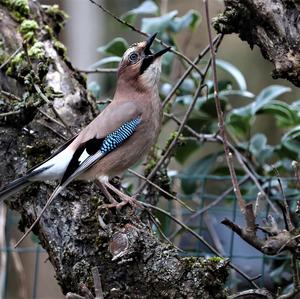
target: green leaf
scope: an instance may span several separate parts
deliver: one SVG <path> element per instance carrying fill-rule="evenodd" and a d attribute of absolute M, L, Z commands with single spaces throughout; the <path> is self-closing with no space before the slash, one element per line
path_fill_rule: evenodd
<path fill-rule="evenodd" d="M 219 95 L 223 97 L 231 96 L 235 96 L 244 98 L 248 98 L 250 99 L 255 97 L 256 96 L 252 93 L 246 90 L 224 90 L 220 92 Z"/>
<path fill-rule="evenodd" d="M 129 11 L 120 17 L 123 19 L 123 20 L 131 24 L 135 24 L 137 17 L 137 16 L 142 14 L 144 15 L 155 14 L 158 12 L 159 8 L 156 4 L 155 2 L 148 0 L 146 1 L 145 1 L 139 6 Z"/>
<path fill-rule="evenodd" d="M 124 53 L 128 48 L 129 46 L 127 42 L 124 38 L 118 37 L 114 39 L 107 44 L 101 47 L 97 48 L 97 51 L 103 54 L 110 55 L 112 55 L 122 57 Z"/>
<path fill-rule="evenodd" d="M 228 114 L 227 119 L 227 123 L 230 129 L 233 133 L 239 137 L 245 138 L 249 133 L 250 132 L 252 116 L 251 113 L 251 107 L 252 106 L 249 105 L 242 107 L 235 109 L 234 109 Z"/>
<path fill-rule="evenodd" d="M 177 148 L 175 155 L 175 159 L 180 163 L 183 164 L 195 151 L 199 148 L 199 144 L 195 141 L 191 140 L 187 141 L 186 140 L 185 144 Z"/>
<path fill-rule="evenodd" d="M 250 152 L 255 156 L 258 156 L 262 150 L 266 147 L 267 143 L 267 139 L 265 135 L 260 133 L 259 133 L 257 134 L 256 134 L 251 138 L 249 148 Z"/>
<path fill-rule="evenodd" d="M 162 71 L 165 75 L 169 75 L 171 73 L 172 69 L 173 62 L 174 58 L 174 54 L 170 52 L 169 52 L 165 54 L 164 54 L 162 58 Z"/>
<path fill-rule="evenodd" d="M 215 101 L 213 97 L 209 97 L 207 100 L 200 100 L 200 98 L 198 102 L 199 104 L 197 106 L 200 110 L 201 111 L 209 115 L 214 118 L 217 118 L 217 113 L 215 103 Z M 225 111 L 227 102 L 226 98 L 225 98 L 220 95 L 219 94 L 219 98 L 221 105 L 222 112 L 223 111 Z"/>
<path fill-rule="evenodd" d="M 260 165 L 264 165 L 265 164 L 267 160 L 271 158 L 274 150 L 272 146 L 267 145 L 267 138 L 264 134 L 258 133 L 253 136 L 250 141 L 249 148 L 250 153 L 252 154 Z"/>
<path fill-rule="evenodd" d="M 217 59 L 216 61 L 216 65 L 220 68 L 222 69 L 233 77 L 241 90 L 246 91 L 247 89 L 246 81 L 243 75 L 240 71 L 240 70 L 235 67 L 235 66 L 228 62 L 220 59 Z"/>
<path fill-rule="evenodd" d="M 171 31 L 176 32 L 180 32 L 182 29 L 189 28 L 193 31 L 196 30 L 199 25 L 201 21 L 201 16 L 197 10 L 191 9 L 185 15 L 181 17 L 177 17 L 172 20 L 169 25 Z"/>
<path fill-rule="evenodd" d="M 91 68 L 96 68 L 101 66 L 105 64 L 111 64 L 109 63 L 115 64 L 120 62 L 121 61 L 121 57 L 116 56 L 112 56 L 110 57 L 106 57 L 102 59 L 101 59 L 92 65 L 91 64 Z"/>
<path fill-rule="evenodd" d="M 141 24 L 141 30 L 150 34 L 152 34 L 156 32 L 162 32 L 168 27 L 170 22 L 178 13 L 176 10 L 168 13 L 159 17 L 147 18 L 143 18 Z"/>
<path fill-rule="evenodd" d="M 300 125 L 298 126 L 297 126 L 291 130 L 285 133 L 281 140 L 282 145 L 288 149 L 289 150 L 298 154 L 299 157 L 300 149 Z"/>
<path fill-rule="evenodd" d="M 189 78 L 188 78 L 186 79 L 182 82 L 182 83 L 180 87 L 180 91 L 184 94 L 190 94 L 195 88 L 195 84 L 193 80 Z"/>
<path fill-rule="evenodd" d="M 288 87 L 283 86 L 279 85 L 272 85 L 263 89 L 256 98 L 255 102 L 252 103 L 251 108 L 252 115 L 255 115 L 257 111 L 261 109 L 264 105 L 268 104 L 268 103 L 284 93 L 289 92 L 292 90 Z"/>
<path fill-rule="evenodd" d="M 274 100 L 263 106 L 257 113 L 264 113 L 274 115 L 276 119 L 278 127 L 285 128 L 298 125 L 300 122 L 300 118 L 295 110 L 292 106 L 287 104 L 287 103 L 280 101 Z"/>
<path fill-rule="evenodd" d="M 214 166 L 218 155 L 214 153 L 206 156 L 202 158 L 194 163 L 189 167 L 185 169 L 183 174 L 187 176 L 183 178 L 182 177 L 181 183 L 183 191 L 187 194 L 191 194 L 191 193 L 195 192 L 197 186 L 195 177 L 194 179 L 189 177 L 190 176 L 196 177 L 201 175 L 202 176 L 206 175 L 211 172 Z"/>

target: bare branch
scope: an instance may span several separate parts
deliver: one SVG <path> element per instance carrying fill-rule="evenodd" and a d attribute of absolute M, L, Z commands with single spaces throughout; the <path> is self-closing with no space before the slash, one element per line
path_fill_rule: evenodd
<path fill-rule="evenodd" d="M 214 89 L 215 103 L 218 117 L 220 133 L 223 142 L 224 150 L 225 155 L 232 180 L 232 183 L 234 187 L 234 191 L 236 196 L 242 213 L 246 212 L 245 211 L 245 202 L 243 198 L 239 187 L 237 178 L 231 159 L 227 136 L 225 129 L 225 125 L 224 118 L 218 94 L 219 94 L 218 88 L 217 73 L 216 69 L 215 52 L 213 45 L 211 30 L 209 13 L 208 4 L 207 0 L 204 0 L 206 17 L 208 34 L 211 54 L 212 66 Z"/>

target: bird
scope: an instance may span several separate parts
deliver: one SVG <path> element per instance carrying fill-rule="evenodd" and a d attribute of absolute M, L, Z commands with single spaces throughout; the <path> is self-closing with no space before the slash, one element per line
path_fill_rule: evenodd
<path fill-rule="evenodd" d="M 63 145 L 51 156 L 43 162 L 30 170 L 23 176 L 9 183 L 0 190 L 0 201 L 8 199 L 14 194 L 34 182 L 39 181 L 58 180 L 58 184 L 35 221 L 15 246 L 19 245 L 40 219 L 46 209 L 60 192 L 73 180 L 96 181 L 102 192 L 110 202 L 110 207 L 120 207 L 128 203 L 133 203 L 133 198 L 125 194 L 111 184 L 109 179 L 122 173 L 141 159 L 150 149 L 155 142 L 159 134 L 163 115 L 161 102 L 158 88 L 161 70 L 161 57 L 172 48 L 166 47 L 155 53 L 150 49 L 158 33 L 154 33 L 147 40 L 132 44 L 124 53 L 118 67 L 115 93 L 111 102 L 103 111 L 76 136 Z M 110 192 L 116 193 L 122 202 L 117 202 Z"/>

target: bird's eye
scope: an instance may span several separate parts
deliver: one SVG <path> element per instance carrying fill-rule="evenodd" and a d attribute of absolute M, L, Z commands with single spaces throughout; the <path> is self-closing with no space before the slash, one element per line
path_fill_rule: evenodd
<path fill-rule="evenodd" d="M 129 56 L 129 58 L 128 58 L 131 63 L 133 63 L 137 62 L 138 58 L 138 54 L 136 52 L 132 52 Z"/>

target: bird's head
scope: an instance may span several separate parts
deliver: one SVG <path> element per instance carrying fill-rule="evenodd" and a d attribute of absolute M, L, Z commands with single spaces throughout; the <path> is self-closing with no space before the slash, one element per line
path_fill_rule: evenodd
<path fill-rule="evenodd" d="M 118 71 L 118 79 L 124 80 L 128 84 L 132 84 L 139 88 L 152 88 L 158 83 L 160 75 L 161 67 L 161 56 L 165 53 L 169 51 L 171 47 L 168 47 L 158 52 L 154 53 L 150 49 L 153 42 L 156 36 L 156 32 L 155 34 L 148 38 L 148 40 L 131 45 L 125 52 L 120 63 Z"/>

